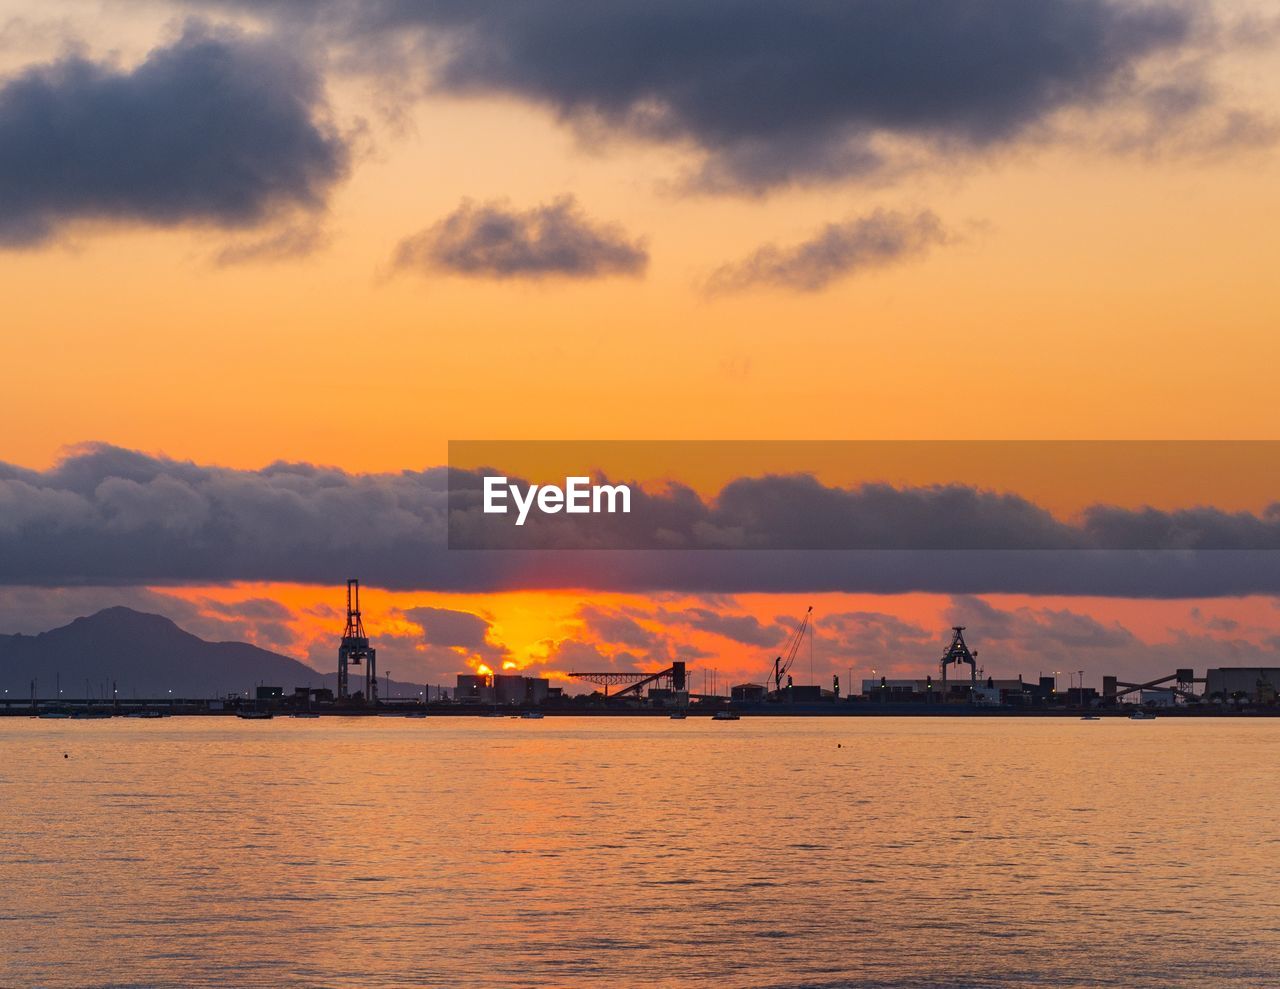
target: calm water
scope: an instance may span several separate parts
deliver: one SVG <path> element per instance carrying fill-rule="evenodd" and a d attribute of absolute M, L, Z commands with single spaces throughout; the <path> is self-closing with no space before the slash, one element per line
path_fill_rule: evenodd
<path fill-rule="evenodd" d="M 1280 926 L 1275 770 L 1280 749 L 1280 721 L 1123 721 L 902 719 L 757 721 L 398 719 L 246 722 L 207 718 L 58 722 L 0 718 L 0 986 L 584 986 L 1275 985 Z"/>

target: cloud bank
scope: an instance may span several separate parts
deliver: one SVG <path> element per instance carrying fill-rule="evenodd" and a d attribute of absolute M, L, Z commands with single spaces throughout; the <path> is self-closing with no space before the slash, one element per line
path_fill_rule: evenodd
<path fill-rule="evenodd" d="M 530 527 L 532 543 L 496 540 L 490 550 L 450 551 L 449 471 L 445 468 L 362 475 L 306 464 L 276 463 L 256 471 L 205 466 L 99 445 L 84 447 L 47 472 L 0 464 L 0 583 L 19 585 L 151 584 L 268 581 L 338 584 L 354 572 L 373 585 L 402 589 L 474 591 L 541 588 L 700 592 L 803 591 L 1086 594 L 1143 597 L 1181 597 L 1280 592 L 1280 508 L 1258 515 L 1201 508 L 1172 512 L 1097 508 L 1073 522 L 1062 521 L 1020 497 L 957 486 L 897 489 L 884 485 L 830 488 L 805 475 L 738 479 L 707 502 L 685 487 L 636 494 L 631 516 L 577 516 L 621 528 Z M 476 517 L 455 503 L 455 527 Z M 472 490 L 479 476 L 453 472 Z M 590 546 L 638 547 L 568 552 Z M 745 626 L 737 634 L 748 638 L 761 631 Z"/>
<path fill-rule="evenodd" d="M 54 63 L 31 68 L 0 83 L 0 247 L 34 247 L 55 238 L 64 226 L 79 221 L 131 223 L 168 227 L 191 223 L 236 229 L 252 228 L 287 214 L 320 210 L 331 187 L 347 173 L 349 154 L 343 139 L 329 122 L 319 77 L 308 64 L 275 40 L 191 24 L 173 44 L 155 49 L 135 68 L 122 69 L 74 55 Z"/>
<path fill-rule="evenodd" d="M 472 277 L 537 279 L 551 275 L 582 279 L 614 275 L 642 275 L 648 263 L 648 254 L 643 242 L 630 239 L 618 226 L 598 223 L 588 218 L 570 195 L 527 210 L 517 210 L 502 201 L 479 203 L 464 201 L 455 211 L 428 228 L 401 241 L 393 255 L 394 268 L 421 272 L 438 271 Z"/>
<path fill-rule="evenodd" d="M 1127 0 L 975 0 L 962 4 L 914 0 L 859 0 L 855 2 L 731 0 L 692 4 L 669 0 L 607 0 L 589 5 L 563 0 L 530 3 L 523 0 L 334 0 L 220 3 L 311 24 L 346 52 L 346 61 L 385 74 L 420 71 L 437 94 L 514 96 L 543 106 L 591 134 L 606 130 L 694 148 L 702 157 L 695 183 L 710 188 L 757 191 L 792 182 L 866 177 L 901 168 L 922 157 L 954 161 L 956 154 L 980 152 L 1043 131 L 1060 111 L 1093 112 L 1107 105 L 1142 109 L 1151 101 L 1144 70 L 1149 62 L 1185 61 L 1212 50 L 1217 33 L 1209 13 L 1179 2 L 1134 3 Z M 1183 65 L 1177 124 L 1192 110 L 1217 112 L 1221 100 L 1209 81 Z"/>

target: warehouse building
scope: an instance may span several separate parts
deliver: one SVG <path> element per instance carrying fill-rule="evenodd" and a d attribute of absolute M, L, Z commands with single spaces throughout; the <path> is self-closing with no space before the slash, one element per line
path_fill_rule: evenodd
<path fill-rule="evenodd" d="M 1277 690 L 1280 686 L 1280 668 L 1218 668 L 1207 670 L 1205 685 L 1205 698 L 1228 700 L 1238 699 L 1256 703 L 1274 703 L 1277 698 Z"/>
<path fill-rule="evenodd" d="M 528 677 L 517 674 L 458 674 L 455 699 L 461 703 L 506 705 L 513 706 L 530 704 L 537 705 L 547 700 L 550 694 L 549 681 L 545 678 Z"/>

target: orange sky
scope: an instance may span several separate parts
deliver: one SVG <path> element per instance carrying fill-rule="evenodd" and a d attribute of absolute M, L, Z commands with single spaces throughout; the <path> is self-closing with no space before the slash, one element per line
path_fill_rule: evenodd
<path fill-rule="evenodd" d="M 578 669 L 663 669 L 674 657 L 661 650 L 672 643 L 699 651 L 686 659 L 700 690 L 703 672 L 715 670 L 721 685 L 764 678 L 795 623 L 812 605 L 816 632 L 811 672 L 807 639 L 794 667 L 797 681 L 829 684 L 833 673 L 845 684 L 875 675 L 914 677 L 934 673 L 954 621 L 969 622 L 967 635 L 988 676 L 1007 677 L 1075 672 L 1085 667 L 1090 684 L 1105 674 L 1132 676 L 1210 665 L 1216 650 L 1268 649 L 1280 623 L 1280 611 L 1271 597 L 1258 596 L 1224 600 L 1140 601 L 1102 598 L 993 595 L 955 601 L 939 594 L 738 594 L 714 601 L 675 593 L 658 597 L 573 590 L 476 595 L 385 591 L 365 587 L 361 600 L 366 628 L 380 650 L 379 669 L 398 680 L 452 683 L 452 674 L 487 663 L 497 669 L 505 658 L 530 674 L 548 676 L 575 692 L 583 688 L 564 675 Z M 340 596 L 332 589 L 300 585 L 243 585 L 154 589 L 159 595 L 181 598 L 215 621 L 225 620 L 226 612 L 208 603 L 233 604 L 265 597 L 283 603 L 292 613 L 289 642 L 259 635 L 256 643 L 304 658 L 321 672 L 331 672 L 342 621 Z M 502 651 L 483 655 L 468 649 L 431 651 L 431 629 L 404 614 L 422 606 L 474 614 L 489 622 L 489 640 Z M 682 612 L 703 608 L 722 616 L 753 616 L 766 628 L 783 621 L 775 643 L 748 643 L 679 625 Z M 1074 628 L 1058 642 L 1052 620 L 1073 617 L 1097 624 L 1095 630 L 1131 632 L 1133 645 L 1101 650 L 1083 644 Z M 655 637 L 656 649 L 627 643 L 584 617 L 584 609 L 607 616 L 627 615 Z M 987 622 L 981 606 L 1036 622 L 1014 635 Z M 566 643 L 596 646 L 598 657 L 565 662 L 556 648 Z M 882 627 L 904 622 L 901 643 L 885 651 L 877 640 Z M 871 623 L 854 636 L 836 632 L 853 615 Z M 242 631 L 253 639 L 252 624 Z"/>
<path fill-rule="evenodd" d="M 91 439 L 201 462 L 253 468 L 284 458 L 376 472 L 441 464 L 452 439 L 1277 438 L 1275 369 L 1280 363 L 1280 169 L 1272 146 L 1117 154 L 1105 149 L 1105 118 L 1080 142 L 1029 141 L 876 185 L 849 181 L 744 196 L 679 193 L 676 183 L 694 161 L 689 147 L 618 137 L 590 144 L 535 104 L 500 97 L 423 99 L 395 106 L 367 80 L 332 72 L 326 81 L 338 124 L 360 138 L 350 178 L 337 186 L 322 218 L 328 246 L 303 258 L 218 265 L 213 256 L 246 236 L 199 227 L 159 230 L 138 224 L 74 225 L 55 243 L 0 254 L 9 428 L 0 433 L 0 461 L 46 468 L 66 446 Z M 590 215 L 645 239 L 652 257 L 645 277 L 505 282 L 391 272 L 395 244 L 471 198 L 529 207 L 571 192 Z M 878 209 L 934 209 L 956 236 L 924 257 L 858 275 L 811 294 L 766 288 L 711 298 L 700 288 L 711 270 L 760 243 L 802 241 L 823 224 Z M 56 19 L 39 3 L 0 0 L 0 74 L 52 58 L 73 42 L 91 55 L 130 65 L 175 32 L 175 11 L 163 4 L 68 3 Z M 430 604 L 492 616 L 495 632 L 524 664 L 570 628 L 582 594 L 431 596 Z M 1265 46 L 1233 52 L 1217 69 L 1220 85 L 1246 103 L 1280 106 L 1280 63 Z M 1159 638 L 1170 625 L 1187 625 L 1192 604 L 1074 600 L 1072 606 Z M 921 595 L 876 601 L 825 595 L 818 611 L 893 610 L 945 633 L 940 600 Z M 299 608 L 333 597 L 330 590 L 276 585 L 261 592 Z M 740 598 L 742 610 L 761 617 L 802 611 L 800 599 Z M 301 644 L 336 635 L 331 619 L 297 619 Z M 1273 621 L 1267 601 L 1218 603 L 1217 608 Z M 249 593 L 235 586 L 166 592 L 193 598 Z M 413 597 L 371 592 L 370 615 Z M 715 660 L 745 676 L 752 666 L 742 652 Z"/>
<path fill-rule="evenodd" d="M 1280 216 L 1280 172 L 1269 148 L 1191 155 L 1115 155 L 1091 146 L 1019 148 L 959 167 L 927 170 L 890 186 L 832 185 L 752 197 L 676 194 L 671 185 L 688 163 L 687 151 L 621 139 L 588 148 L 539 108 L 499 99 L 431 100 L 410 105 L 389 121 L 366 84 L 336 76 L 328 84 L 339 119 L 368 129 L 350 179 L 336 189 L 327 220 L 329 247 L 304 259 L 218 267 L 210 255 L 242 236 L 203 229 L 76 228 L 66 242 L 0 257 L 9 367 L 6 399 L 22 420 L 0 440 L 0 460 L 47 466 L 64 445 L 91 439 L 235 466 L 258 466 L 278 458 L 313 460 L 359 471 L 442 463 L 447 440 L 465 438 L 1274 438 L 1273 369 L 1280 358 L 1280 294 L 1274 274 Z M 570 191 L 590 214 L 647 238 L 653 259 L 647 277 L 525 283 L 387 274 L 395 242 L 471 197 L 530 206 Z M 863 274 L 809 296 L 766 289 L 709 300 L 697 286 L 711 269 L 759 242 L 801 240 L 822 223 L 871 209 L 930 206 L 962 237 L 922 259 Z M 91 51 L 134 60 L 173 29 L 164 7 L 74 4 L 69 22 Z M 1245 50 L 1223 68 L 1231 90 L 1276 106 L 1280 76 L 1266 52 Z M 7 0 L 0 9 L 31 27 L 0 50 L 0 66 L 21 66 L 60 50 L 56 34 L 36 32 L 42 8 Z"/>

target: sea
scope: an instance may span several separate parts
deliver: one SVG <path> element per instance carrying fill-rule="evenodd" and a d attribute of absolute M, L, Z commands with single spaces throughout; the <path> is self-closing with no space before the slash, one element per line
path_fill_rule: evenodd
<path fill-rule="evenodd" d="M 242 720 L 218 717 L 57 721 L 0 717 L 0 987 L 873 987 L 1280 986 L 1280 719 L 891 718 L 549 718 L 533 720 L 449 717 Z"/>

